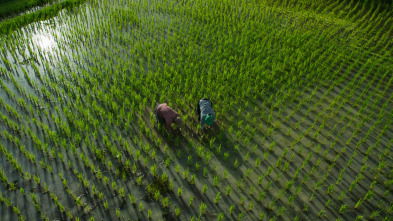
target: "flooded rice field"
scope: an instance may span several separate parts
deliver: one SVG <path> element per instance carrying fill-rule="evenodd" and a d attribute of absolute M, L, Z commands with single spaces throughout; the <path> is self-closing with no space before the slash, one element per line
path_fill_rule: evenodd
<path fill-rule="evenodd" d="M 392 68 L 391 11 L 379 11 L 378 6 L 350 1 L 347 5 L 331 1 L 310 4 L 293 1 L 254 1 L 248 0 L 208 1 L 161 1 L 91 0 L 71 10 L 63 10 L 54 18 L 29 24 L 7 35 L 0 36 L 0 212 L 2 220 L 291 220 L 373 220 L 391 220 L 393 210 L 392 123 L 393 117 Z M 169 134 L 155 119 L 154 107 L 164 102 L 177 111 L 185 123 L 182 129 Z M 205 97 L 211 98 L 218 119 L 202 134 L 196 111 L 197 101 Z"/>

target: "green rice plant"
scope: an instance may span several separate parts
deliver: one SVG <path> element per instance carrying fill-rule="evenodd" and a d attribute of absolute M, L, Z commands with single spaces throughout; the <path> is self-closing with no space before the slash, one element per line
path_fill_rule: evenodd
<path fill-rule="evenodd" d="M 244 161 L 247 161 L 249 157 L 249 151 L 248 151 L 244 159 Z"/>
<path fill-rule="evenodd" d="M 109 206 L 108 201 L 105 201 L 104 203 L 104 207 L 107 211 L 109 208 Z"/>
<path fill-rule="evenodd" d="M 210 152 L 206 154 L 205 157 L 205 163 L 208 164 L 209 164 L 210 160 L 212 156 L 212 153 Z"/>
<path fill-rule="evenodd" d="M 221 192 L 218 192 L 214 200 L 214 203 L 217 204 L 218 202 L 222 197 L 220 196 Z"/>
<path fill-rule="evenodd" d="M 207 185 L 205 183 L 202 189 L 202 193 L 205 194 L 206 194 L 207 189 Z"/>
<path fill-rule="evenodd" d="M 182 187 L 179 187 L 178 190 L 178 196 L 182 196 L 183 191 Z"/>
<path fill-rule="evenodd" d="M 276 216 L 282 216 L 285 212 L 287 208 L 284 206 L 280 206 L 278 210 L 278 215 Z"/>
<path fill-rule="evenodd" d="M 248 178 L 252 171 L 252 169 L 248 168 L 246 172 L 246 178 Z"/>
<path fill-rule="evenodd" d="M 261 161 L 259 157 L 258 157 L 255 162 L 255 168 L 257 168 L 260 164 Z"/>
<path fill-rule="evenodd" d="M 252 150 L 252 153 L 255 153 L 258 146 L 256 145 L 255 144 Z"/>
<path fill-rule="evenodd" d="M 144 209 L 143 203 L 141 202 L 140 201 L 139 208 L 139 212 L 142 212 Z"/>
<path fill-rule="evenodd" d="M 360 207 L 364 202 L 364 200 L 363 199 L 359 199 L 355 205 L 354 209 L 355 208 L 356 209 Z"/>
<path fill-rule="evenodd" d="M 190 184 L 194 184 L 195 182 L 195 176 L 197 175 L 193 174 L 191 177 L 190 181 L 189 182 Z"/>
<path fill-rule="evenodd" d="M 218 154 L 220 154 L 221 150 L 221 144 L 217 147 L 216 152 Z"/>
<path fill-rule="evenodd" d="M 156 190 L 154 194 L 154 198 L 156 201 L 160 201 L 159 200 L 161 197 L 160 191 L 158 190 Z"/>
<path fill-rule="evenodd" d="M 285 186 L 285 190 L 287 190 L 287 191 L 293 186 L 294 182 L 294 180 L 290 180 L 286 182 Z"/>
<path fill-rule="evenodd" d="M 239 213 L 238 219 L 239 221 L 243 219 L 244 215 L 245 213 L 246 215 L 246 211 L 241 211 L 243 212 Z"/>
<path fill-rule="evenodd" d="M 280 171 L 277 175 L 275 179 L 273 180 L 276 182 L 280 180 L 282 175 L 282 171 Z"/>
<path fill-rule="evenodd" d="M 224 213 L 222 212 L 221 212 L 218 214 L 217 221 L 222 221 L 224 217 Z"/>
<path fill-rule="evenodd" d="M 237 185 L 239 189 L 243 189 L 243 182 L 244 178 L 241 179 L 240 178 L 237 182 Z"/>
<path fill-rule="evenodd" d="M 141 176 L 137 178 L 137 182 L 138 186 L 141 186 L 142 184 L 142 176 Z"/>
<path fill-rule="evenodd" d="M 207 205 L 205 203 L 201 202 L 201 204 L 199 208 L 199 212 L 200 216 L 205 214 Z"/>
<path fill-rule="evenodd" d="M 234 146 L 234 151 L 237 152 L 239 151 L 239 145 L 238 144 Z"/>
<path fill-rule="evenodd" d="M 338 200 L 339 198 L 339 201 L 345 200 L 344 199 L 347 193 L 347 191 L 342 191 L 340 194 Z"/>
<path fill-rule="evenodd" d="M 374 197 L 375 194 L 373 190 L 370 189 L 366 194 L 363 199 L 364 201 L 369 200 Z"/>
<path fill-rule="evenodd" d="M 192 195 L 189 200 L 189 204 L 187 205 L 191 206 L 192 203 L 194 198 L 193 197 Z"/>
<path fill-rule="evenodd" d="M 112 181 L 112 188 L 116 193 L 117 189 L 117 185 L 115 181 Z"/>
<path fill-rule="evenodd" d="M 203 176 L 206 177 L 207 177 L 208 173 L 208 171 L 206 167 L 204 167 L 203 172 Z"/>
<path fill-rule="evenodd" d="M 144 160 L 144 164 L 147 168 L 149 158 L 147 157 L 146 157 L 142 160 Z"/>
<path fill-rule="evenodd" d="M 357 215 L 355 219 L 355 221 L 362 221 L 366 220 L 363 215 Z"/>
<path fill-rule="evenodd" d="M 276 201 L 274 200 L 272 201 L 270 201 L 270 203 L 268 207 L 268 210 L 271 210 L 269 211 L 273 210 L 274 206 L 275 208 Z"/>
<path fill-rule="evenodd" d="M 265 176 L 266 175 L 260 175 L 258 178 L 258 185 L 260 185 L 262 183 L 263 179 Z"/>
<path fill-rule="evenodd" d="M 151 209 L 148 209 L 148 217 L 150 220 L 152 212 Z"/>
<path fill-rule="evenodd" d="M 335 192 L 336 184 L 331 184 L 328 189 L 327 192 L 328 195 L 330 195 Z"/>
<path fill-rule="evenodd" d="M 175 168 L 176 173 L 179 173 L 179 164 L 177 164 Z"/>
<path fill-rule="evenodd" d="M 324 210 L 322 208 L 318 214 L 318 217 L 321 218 L 327 215 L 325 213 L 327 212 Z"/>
<path fill-rule="evenodd" d="M 355 182 L 358 183 L 362 180 L 364 179 L 364 177 L 360 172 L 356 177 Z"/>
<path fill-rule="evenodd" d="M 346 204 L 342 204 L 344 205 L 341 205 L 339 212 L 341 214 L 345 213 L 347 211 L 348 207 Z"/>
<path fill-rule="evenodd" d="M 224 161 L 226 161 L 228 159 L 229 155 L 229 153 L 227 152 L 225 152 L 223 158 L 224 156 Z"/>
<path fill-rule="evenodd" d="M 40 186 L 40 178 L 37 176 L 33 175 L 33 178 L 36 183 L 36 184 Z"/>
<path fill-rule="evenodd" d="M 276 162 L 276 168 L 277 168 L 281 165 L 282 161 L 282 158 L 278 158 Z"/>
<path fill-rule="evenodd" d="M 190 154 L 188 157 L 188 165 L 189 167 L 192 163 L 192 158 Z"/>
<path fill-rule="evenodd" d="M 163 198 L 162 199 L 162 204 L 164 208 L 168 208 L 169 204 L 169 198 L 167 197 Z"/>
<path fill-rule="evenodd" d="M 116 208 L 116 215 L 119 219 L 120 217 L 120 210 L 119 212 L 118 208 Z"/>
<path fill-rule="evenodd" d="M 237 168 L 240 164 L 237 159 L 236 159 L 234 163 L 234 168 Z"/>
<path fill-rule="evenodd" d="M 25 193 L 23 188 L 21 188 L 19 189 L 21 194 L 24 196 L 25 196 Z"/>
<path fill-rule="evenodd" d="M 224 168 L 223 177 L 225 179 L 229 178 L 228 177 L 228 171 L 225 169 Z"/>
<path fill-rule="evenodd" d="M 183 174 L 183 179 L 187 179 L 189 173 L 189 169 L 188 169 L 184 171 Z"/>
<path fill-rule="evenodd" d="M 218 175 L 215 175 L 214 177 L 213 184 L 214 186 L 218 186 L 220 180 L 219 179 Z"/>
<path fill-rule="evenodd" d="M 151 174 L 155 177 L 157 176 L 157 168 L 155 163 L 154 162 L 153 166 L 150 167 Z"/>

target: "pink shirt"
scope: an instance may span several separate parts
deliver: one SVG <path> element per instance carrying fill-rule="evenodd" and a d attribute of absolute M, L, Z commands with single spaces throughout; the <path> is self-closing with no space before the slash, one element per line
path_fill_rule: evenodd
<path fill-rule="evenodd" d="M 166 103 L 162 103 L 164 104 L 160 104 L 157 109 L 157 114 L 161 117 L 165 119 L 166 127 L 168 131 L 172 131 L 171 125 L 178 116 L 179 118 L 179 114 L 168 106 Z"/>

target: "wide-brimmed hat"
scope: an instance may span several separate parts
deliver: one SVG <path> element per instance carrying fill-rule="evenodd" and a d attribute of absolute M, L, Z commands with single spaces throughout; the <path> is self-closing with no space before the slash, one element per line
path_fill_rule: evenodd
<path fill-rule="evenodd" d="M 180 127 L 183 126 L 184 122 L 183 122 L 182 118 L 178 117 L 174 119 L 174 123 L 178 126 L 176 127 Z"/>
<path fill-rule="evenodd" d="M 214 121 L 214 117 L 210 114 L 208 114 L 205 119 L 205 123 L 209 126 L 211 126 L 212 125 Z"/>

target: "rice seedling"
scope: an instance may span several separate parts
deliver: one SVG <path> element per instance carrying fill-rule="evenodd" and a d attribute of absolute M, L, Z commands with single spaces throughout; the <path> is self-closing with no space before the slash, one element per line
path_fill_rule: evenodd
<path fill-rule="evenodd" d="M 183 191 L 182 187 L 179 187 L 177 193 L 178 191 L 178 196 L 182 196 L 183 192 Z"/>
<path fill-rule="evenodd" d="M 199 212 L 200 216 L 205 214 L 207 205 L 205 203 L 201 202 L 201 204 L 199 208 Z"/>
<path fill-rule="evenodd" d="M 217 204 L 222 197 L 220 196 L 221 192 L 218 192 L 214 200 L 214 203 Z"/>

